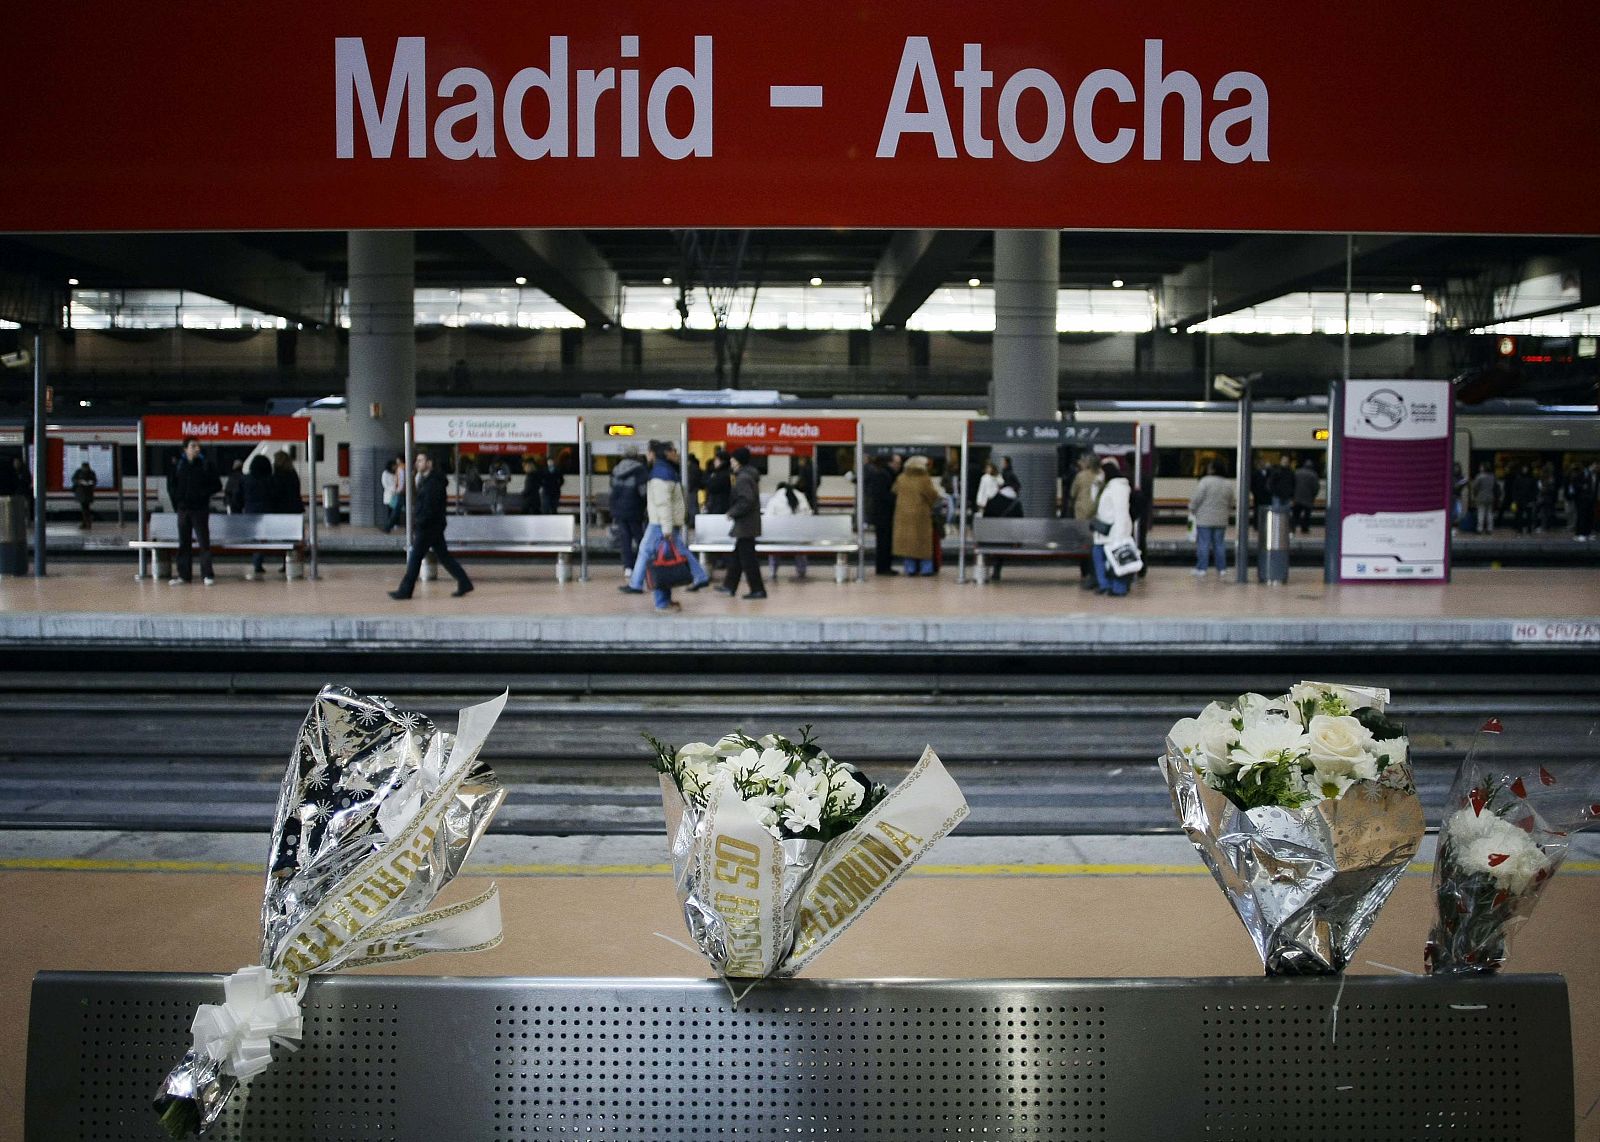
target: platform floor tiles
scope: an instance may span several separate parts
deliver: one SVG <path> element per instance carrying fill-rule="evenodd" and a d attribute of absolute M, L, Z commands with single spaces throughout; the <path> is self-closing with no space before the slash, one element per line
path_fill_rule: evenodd
<path fill-rule="evenodd" d="M 1212 618 L 1579 618 L 1600 616 L 1600 572 L 1585 568 L 1472 568 L 1458 570 L 1449 584 L 1324 584 L 1316 568 L 1293 568 L 1288 585 L 1241 584 L 1213 573 L 1202 580 L 1183 567 L 1154 567 L 1126 598 L 1104 598 L 1079 590 L 1076 569 L 1064 564 L 1008 565 L 1001 583 L 957 583 L 953 565 L 934 578 L 876 577 L 835 584 L 830 564 L 817 560 L 804 581 L 785 565 L 763 601 L 729 598 L 711 591 L 674 593 L 684 608 L 670 617 L 869 617 L 1096 616 Z M 592 567 L 590 581 L 557 584 L 552 564 L 465 559 L 477 589 L 466 598 L 451 598 L 452 580 L 421 583 L 410 602 L 394 602 L 385 594 L 397 584 L 401 568 L 378 565 L 324 565 L 319 580 L 284 582 L 280 573 L 254 582 L 242 578 L 247 562 L 219 559 L 217 585 L 172 586 L 149 579 L 136 581 L 129 564 L 56 562 L 45 578 L 0 578 L 0 612 L 249 615 L 512 615 L 609 616 L 651 613 L 650 597 L 620 595 L 621 570 L 613 565 Z"/>
<path fill-rule="evenodd" d="M 913 870 L 806 972 L 817 977 L 1043 978 L 1256 975 L 1261 967 L 1242 928 L 1193 856 L 1185 872 L 1053 866 Z M 26 870 L 4 861 L 0 876 L 7 921 L 0 930 L 0 1140 L 21 1139 L 28 988 L 34 972 L 43 969 L 230 971 L 257 959 L 261 876 L 254 872 L 117 871 L 111 861 L 93 871 Z M 503 895 L 506 939 L 496 950 L 470 955 L 439 955 L 395 968 L 388 974 L 705 977 L 703 960 L 662 936 L 686 939 L 670 876 L 663 871 L 595 868 L 587 870 L 496 869 Z M 1600 962 L 1597 957 L 1600 875 L 1562 872 L 1512 948 L 1515 971 L 1564 973 L 1569 983 L 1576 1055 L 1575 1100 L 1579 1142 L 1600 1141 Z M 1404 877 L 1351 968 L 1355 973 L 1417 971 L 1433 904 L 1428 876 L 1417 873 Z M 449 890 L 454 897 L 482 890 L 484 878 L 470 875 Z"/>

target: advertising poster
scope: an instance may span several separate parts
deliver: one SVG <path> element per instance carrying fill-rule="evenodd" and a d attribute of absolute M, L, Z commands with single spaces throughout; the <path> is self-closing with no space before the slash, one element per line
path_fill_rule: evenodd
<path fill-rule="evenodd" d="M 1453 394 L 1448 381 L 1366 380 L 1345 382 L 1342 417 L 1334 429 L 1339 432 L 1339 577 L 1341 581 L 1440 582 L 1449 579 L 1449 539 L 1452 489 Z"/>

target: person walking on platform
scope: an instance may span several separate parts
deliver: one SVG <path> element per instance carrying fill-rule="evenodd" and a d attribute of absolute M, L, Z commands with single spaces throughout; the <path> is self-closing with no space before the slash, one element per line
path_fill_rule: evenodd
<path fill-rule="evenodd" d="M 902 559 L 904 572 L 908 576 L 932 576 L 935 571 L 933 553 L 935 539 L 934 510 L 943 495 L 930 477 L 930 462 L 927 457 L 918 455 L 909 458 L 893 487 L 895 502 L 893 521 L 893 555 Z"/>
<path fill-rule="evenodd" d="M 1311 459 L 1308 457 L 1303 459 L 1294 473 L 1294 486 L 1291 513 L 1291 527 L 1298 530 L 1302 535 L 1309 534 L 1311 516 L 1320 487 L 1320 480 Z"/>
<path fill-rule="evenodd" d="M 1108 459 L 1101 465 L 1104 482 L 1096 507 L 1093 528 L 1093 559 L 1097 585 L 1096 594 L 1120 597 L 1129 593 L 1127 578 L 1113 573 L 1106 562 L 1105 547 L 1132 538 L 1133 526 L 1131 511 L 1131 486 L 1115 461 Z"/>
<path fill-rule="evenodd" d="M 264 514 L 272 511 L 272 465 L 265 455 L 256 455 L 251 459 L 249 467 L 241 482 L 241 513 L 246 514 Z M 258 551 L 253 557 L 251 569 L 246 573 L 246 580 L 256 580 L 264 574 L 264 554 Z"/>
<path fill-rule="evenodd" d="M 209 534 L 210 499 L 222 489 L 222 482 L 215 469 L 204 455 L 197 437 L 184 438 L 182 451 L 169 478 L 168 493 L 177 517 L 179 540 L 176 574 L 169 582 L 171 586 L 192 582 L 194 538 L 198 536 L 203 584 L 210 587 L 215 581 Z"/>
<path fill-rule="evenodd" d="M 391 599 L 410 600 L 425 556 L 431 551 L 441 567 L 455 579 L 457 586 L 451 597 L 463 597 L 475 588 L 465 571 L 449 552 L 445 538 L 448 517 L 446 478 L 434 465 L 431 455 L 424 449 L 416 453 L 416 498 L 414 508 L 414 529 L 406 569 L 398 589 L 389 592 Z"/>
<path fill-rule="evenodd" d="M 649 446 L 649 478 L 646 487 L 646 512 L 647 524 L 629 580 L 618 588 L 621 592 L 640 595 L 645 589 L 647 569 L 665 537 L 670 537 L 686 558 L 693 578 L 687 590 L 696 592 L 709 584 L 709 577 L 685 541 L 686 500 L 677 462 L 677 447 L 669 441 L 652 441 Z M 662 611 L 677 610 L 682 606 L 672 599 L 670 588 L 657 587 L 653 589 L 656 609 Z"/>
<path fill-rule="evenodd" d="M 1192 574 L 1204 578 L 1211 562 L 1215 564 L 1219 577 L 1226 575 L 1227 566 L 1225 536 L 1227 528 L 1236 506 L 1236 491 L 1234 483 L 1221 476 L 1219 466 L 1215 461 L 1209 461 L 1189 503 L 1189 514 L 1195 526 L 1196 538 L 1196 564 Z"/>
<path fill-rule="evenodd" d="M 71 480 L 71 490 L 80 507 L 80 530 L 91 530 L 93 521 L 92 506 L 98 479 L 91 465 L 85 460 L 74 473 Z"/>
<path fill-rule="evenodd" d="M 893 560 L 892 537 L 895 499 L 892 488 L 898 474 L 900 457 L 896 455 L 886 459 L 881 455 L 870 458 L 864 475 L 863 494 L 865 514 L 874 531 L 875 574 L 883 576 L 892 576 L 897 574 L 892 565 Z"/>
<path fill-rule="evenodd" d="M 751 463 L 751 454 L 747 447 L 739 447 L 731 453 L 734 481 L 728 515 L 731 521 L 730 531 L 735 541 L 734 555 L 725 583 L 717 588 L 719 593 L 731 596 L 736 594 L 742 574 L 750 588 L 744 597 L 748 599 L 763 599 L 767 597 L 755 550 L 756 540 L 761 533 L 761 506 L 759 488 L 759 473 Z"/>
<path fill-rule="evenodd" d="M 1498 484 L 1490 463 L 1481 463 L 1479 472 L 1471 481 L 1471 495 L 1476 515 L 1477 531 L 1480 535 L 1488 535 L 1492 533 L 1496 506 Z"/>
<path fill-rule="evenodd" d="M 643 537 L 646 519 L 646 487 L 648 472 L 635 447 L 630 446 L 610 475 L 609 507 L 613 528 L 624 573 L 631 573 Z"/>

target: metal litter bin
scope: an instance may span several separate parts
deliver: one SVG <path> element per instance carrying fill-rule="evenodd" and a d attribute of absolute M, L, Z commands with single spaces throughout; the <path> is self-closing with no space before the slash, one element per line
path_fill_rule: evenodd
<path fill-rule="evenodd" d="M 28 574 L 28 538 L 31 521 L 27 497 L 19 494 L 12 494 L 0 498 L 0 576 L 24 576 Z"/>
<path fill-rule="evenodd" d="M 339 525 L 340 520 L 340 509 L 339 488 L 338 484 L 324 484 L 321 491 L 321 498 L 324 522 L 330 527 Z"/>
<path fill-rule="evenodd" d="M 1269 585 L 1282 585 L 1287 582 L 1289 567 L 1290 541 L 1290 512 L 1288 507 L 1267 506 L 1259 509 L 1259 534 L 1261 538 L 1258 556 L 1258 580 Z"/>

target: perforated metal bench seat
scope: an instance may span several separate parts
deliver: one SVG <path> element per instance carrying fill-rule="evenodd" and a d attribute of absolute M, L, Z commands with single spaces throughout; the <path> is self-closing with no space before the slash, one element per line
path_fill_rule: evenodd
<path fill-rule="evenodd" d="M 1573 1137 L 1573 1086 L 1567 990 L 1561 977 L 1233 979 L 938 981 L 768 981 L 755 986 L 735 1007 L 720 982 L 635 979 L 458 979 L 354 976 L 315 979 L 305 997 L 304 1045 L 243 1088 L 208 1138 L 220 1140 L 382 1139 L 775 1138 L 1199 1140 L 1414 1142 L 1426 1138 L 1543 1142 Z M 221 1001 L 221 976 L 40 973 L 32 990 L 26 1101 L 27 1142 L 159 1137 L 150 1107 L 153 1090 L 189 1046 L 189 1024 L 197 1004 Z"/>

